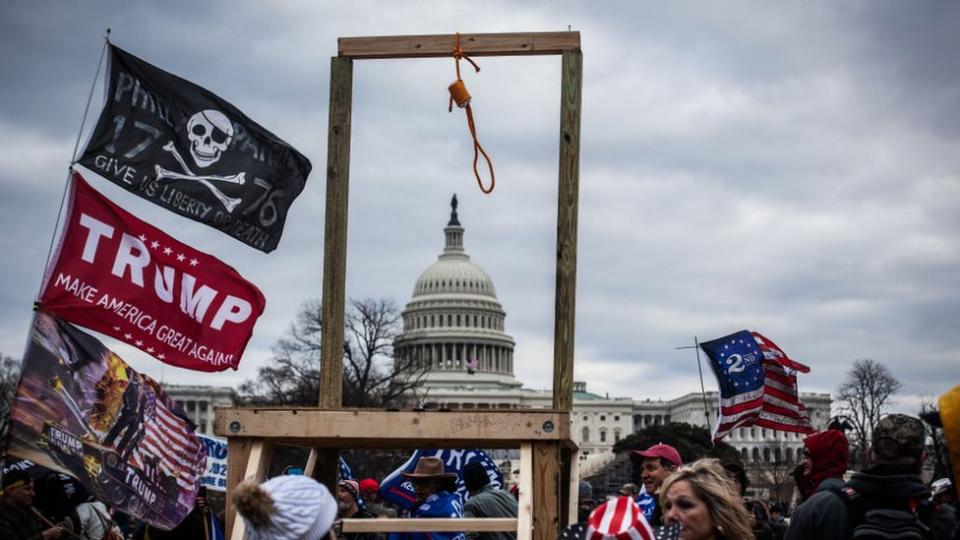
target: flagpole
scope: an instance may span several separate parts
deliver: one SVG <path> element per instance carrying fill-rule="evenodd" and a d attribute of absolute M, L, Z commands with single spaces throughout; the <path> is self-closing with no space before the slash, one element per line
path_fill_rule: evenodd
<path fill-rule="evenodd" d="M 69 186 L 69 182 L 72 170 L 76 162 L 78 149 L 85 125 L 93 95 L 109 42 L 109 37 L 111 29 L 107 27 L 104 38 L 104 42 L 98 62 L 97 66 L 85 106 L 83 115 L 72 153 L 70 163 L 68 169 L 54 228 L 51 237 L 46 258 L 44 265 L 45 270 L 49 264 L 60 223 L 60 220 Z M 39 299 L 39 291 L 37 296 Z"/>
<path fill-rule="evenodd" d="M 71 161 L 71 167 L 76 161 L 80 142 L 85 125 L 96 84 L 109 42 L 109 37 L 112 30 L 107 27 L 104 38 L 104 42 L 98 62 L 94 79 L 93 79 L 86 103 L 80 127 L 72 154 Z"/>
<path fill-rule="evenodd" d="M 694 336 L 694 346 L 689 346 L 675 347 L 675 350 L 688 349 L 695 349 L 698 370 L 701 389 L 701 394 L 703 402 L 705 416 L 708 432 L 712 433 L 712 430 L 710 422 L 709 409 L 706 396 L 702 370 L 701 359 L 699 353 L 700 348 L 699 347 L 698 337 Z"/>

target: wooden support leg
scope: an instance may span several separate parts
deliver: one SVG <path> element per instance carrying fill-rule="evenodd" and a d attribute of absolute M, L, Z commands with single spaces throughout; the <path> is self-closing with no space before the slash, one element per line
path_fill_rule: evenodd
<path fill-rule="evenodd" d="M 559 516 L 561 529 L 572 523 L 576 523 L 576 516 L 578 488 L 578 469 L 577 465 L 578 451 L 561 446 L 560 450 L 559 487 Z"/>
<path fill-rule="evenodd" d="M 304 468 L 304 475 L 308 477 L 313 477 L 316 469 L 318 458 L 318 452 L 319 452 L 317 448 L 311 448 L 308 457 L 306 464 Z"/>
<path fill-rule="evenodd" d="M 239 483 L 243 480 L 247 458 L 252 444 L 252 439 L 236 437 L 230 437 L 228 441 L 227 464 L 227 487 L 225 505 L 225 534 L 227 538 L 231 538 L 231 533 L 236 516 L 236 510 L 231 501 L 230 496 L 234 491 Z"/>
<path fill-rule="evenodd" d="M 531 540 L 533 523 L 532 518 L 533 472 L 533 455 L 532 444 L 526 443 L 521 445 L 520 452 L 520 464 L 518 486 L 518 515 L 517 540 Z"/>
<path fill-rule="evenodd" d="M 242 519 L 237 519 L 235 507 L 230 499 L 230 495 L 239 483 L 247 479 L 253 479 L 259 482 L 265 477 L 270 463 L 273 445 L 268 440 L 260 439 L 246 439 L 230 438 L 228 445 L 228 486 L 226 506 L 227 512 L 227 527 L 226 536 L 232 540 L 244 540 L 244 523 Z M 238 452 L 233 452 L 236 440 L 237 447 L 243 443 L 244 448 L 237 448 Z M 240 462 L 241 457 L 246 458 Z"/>
<path fill-rule="evenodd" d="M 555 540 L 560 534 L 560 448 L 558 443 L 533 443 L 533 474 L 537 481 L 534 487 L 533 500 L 533 539 L 538 540 Z"/>
<path fill-rule="evenodd" d="M 317 463 L 313 477 L 321 483 L 327 486 L 332 494 L 337 494 L 337 479 L 339 472 L 338 462 L 339 458 L 339 449 L 322 448 L 318 450 Z"/>
<path fill-rule="evenodd" d="M 566 458 L 565 456 L 566 486 L 567 490 L 566 497 L 567 518 L 565 523 L 561 524 L 565 527 L 578 521 L 579 493 L 579 450 L 565 450 Z"/>

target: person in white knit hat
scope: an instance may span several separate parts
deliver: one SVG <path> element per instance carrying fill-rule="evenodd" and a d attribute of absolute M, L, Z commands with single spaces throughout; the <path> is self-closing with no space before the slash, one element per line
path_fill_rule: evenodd
<path fill-rule="evenodd" d="M 248 480 L 240 484 L 234 492 L 233 501 L 245 522 L 246 540 L 319 540 L 325 537 L 330 531 L 337 513 L 337 503 L 326 487 L 310 477 L 289 475 L 275 477 L 261 484 Z M 337 538 L 330 532 L 330 540 Z"/>

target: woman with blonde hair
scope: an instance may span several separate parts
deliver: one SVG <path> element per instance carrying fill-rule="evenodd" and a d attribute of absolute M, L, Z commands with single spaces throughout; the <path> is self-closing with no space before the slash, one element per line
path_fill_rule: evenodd
<path fill-rule="evenodd" d="M 663 509 L 665 523 L 680 523 L 682 527 L 681 539 L 686 540 L 744 540 L 753 538 L 749 517 L 735 486 L 718 460 L 714 459 L 701 459 L 691 464 L 683 466 L 665 479 L 660 491 L 660 503 Z"/>

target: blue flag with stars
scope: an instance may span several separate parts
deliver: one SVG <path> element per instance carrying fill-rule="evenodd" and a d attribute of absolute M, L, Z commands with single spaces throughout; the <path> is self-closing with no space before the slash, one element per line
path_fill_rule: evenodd
<path fill-rule="evenodd" d="M 699 344 L 711 361 L 711 367 L 717 378 L 719 384 L 722 397 L 729 397 L 746 392 L 759 389 L 764 385 L 764 373 L 761 361 L 763 357 L 762 353 L 752 334 L 745 330 L 727 336 Z"/>
<path fill-rule="evenodd" d="M 700 344 L 701 349 L 706 353 L 710 361 L 710 366 L 718 381 L 720 393 L 720 406 L 719 416 L 714 427 L 713 441 L 719 440 L 730 431 L 739 427 L 752 425 L 753 421 L 758 418 L 763 406 L 765 375 L 762 363 L 763 355 L 754 337 L 749 331 L 745 330 Z"/>

